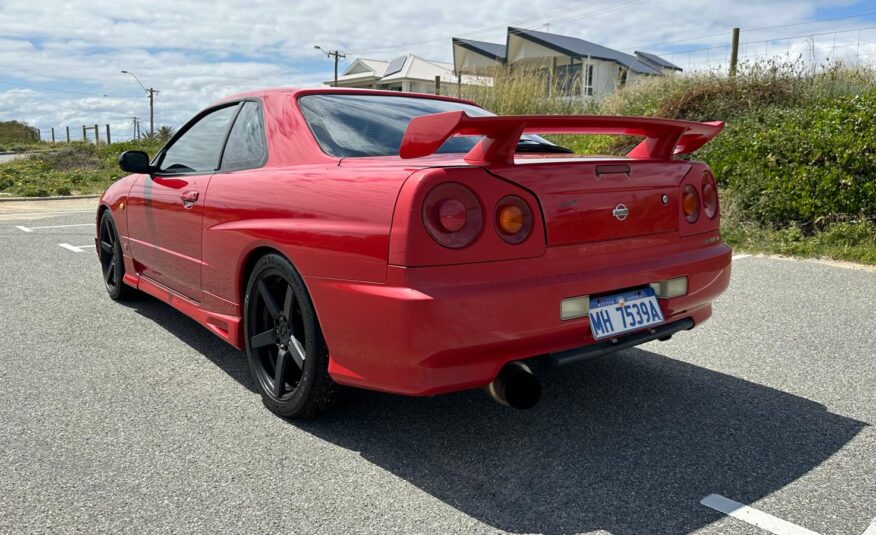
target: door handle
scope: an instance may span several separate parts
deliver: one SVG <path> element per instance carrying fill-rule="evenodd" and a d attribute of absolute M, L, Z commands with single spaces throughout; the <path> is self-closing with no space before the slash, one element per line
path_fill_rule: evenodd
<path fill-rule="evenodd" d="M 181 198 L 185 207 L 190 209 L 198 199 L 199 195 L 199 191 L 186 191 L 181 194 Z"/>

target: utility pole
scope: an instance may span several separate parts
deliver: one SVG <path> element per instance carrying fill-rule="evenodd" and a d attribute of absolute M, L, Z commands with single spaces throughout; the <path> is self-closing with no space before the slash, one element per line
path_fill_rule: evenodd
<path fill-rule="evenodd" d="M 346 58 L 346 54 L 338 50 L 328 50 L 322 49 L 319 45 L 315 45 L 314 48 L 321 51 L 327 55 L 327 57 L 334 57 L 334 86 L 337 87 L 338 77 L 338 67 L 339 59 Z"/>
<path fill-rule="evenodd" d="M 730 77 L 735 77 L 737 70 L 738 56 L 739 42 L 740 28 L 736 27 L 732 31 L 732 40 L 729 73 Z"/>
<path fill-rule="evenodd" d="M 149 100 L 150 116 L 150 135 L 154 136 L 155 131 L 154 130 L 154 95 L 158 93 L 158 91 L 150 87 L 147 91 Z"/>
<path fill-rule="evenodd" d="M 149 100 L 150 116 L 150 135 L 154 135 L 154 97 L 159 91 L 151 87 L 147 89 L 134 74 L 126 70 L 122 70 L 121 73 L 131 75 L 137 82 L 146 93 Z"/>
<path fill-rule="evenodd" d="M 133 124 L 133 139 L 139 140 L 140 138 L 139 122 L 139 118 L 135 116 L 131 117 Z"/>

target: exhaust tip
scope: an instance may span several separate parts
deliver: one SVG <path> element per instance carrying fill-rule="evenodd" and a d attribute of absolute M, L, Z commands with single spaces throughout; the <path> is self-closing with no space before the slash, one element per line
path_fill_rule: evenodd
<path fill-rule="evenodd" d="M 489 395 L 497 402 L 503 405 L 522 410 L 530 409 L 537 404 L 541 396 L 541 387 L 540 382 L 525 363 L 518 361 L 514 361 L 503 367 L 499 374 L 486 388 Z"/>

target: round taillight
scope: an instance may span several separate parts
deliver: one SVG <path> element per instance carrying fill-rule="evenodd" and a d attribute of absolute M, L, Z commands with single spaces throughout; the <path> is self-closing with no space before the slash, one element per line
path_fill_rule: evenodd
<path fill-rule="evenodd" d="M 703 179 L 702 189 L 703 209 L 705 214 L 709 219 L 713 219 L 718 212 L 718 196 L 716 184 L 714 178 L 711 174 L 706 173 Z"/>
<path fill-rule="evenodd" d="M 499 201 L 496 208 L 495 217 L 496 228 L 499 235 L 504 241 L 513 244 L 517 244 L 522 242 L 528 238 L 532 229 L 532 213 L 527 203 L 521 198 L 514 196 L 506 196 Z"/>
<path fill-rule="evenodd" d="M 467 220 L 466 209 L 462 202 L 455 199 L 448 199 L 441 202 L 438 209 L 439 221 L 444 230 L 448 232 L 454 232 L 458 231 L 464 227 Z"/>
<path fill-rule="evenodd" d="M 439 244 L 445 247 L 454 249 L 464 247 L 472 243 L 480 233 L 483 223 L 483 211 L 480 202 L 472 190 L 462 184 L 453 182 L 447 182 L 434 187 L 426 196 L 423 205 L 423 223 L 430 236 Z"/>
<path fill-rule="evenodd" d="M 695 187 L 688 183 L 684 188 L 682 196 L 682 207 L 686 220 L 690 223 L 694 223 L 698 218 L 700 210 L 700 206 L 699 197 Z"/>

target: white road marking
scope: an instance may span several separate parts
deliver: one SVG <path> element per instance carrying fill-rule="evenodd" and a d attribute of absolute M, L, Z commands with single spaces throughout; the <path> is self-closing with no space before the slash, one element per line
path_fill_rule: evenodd
<path fill-rule="evenodd" d="M 874 518 L 871 522 L 869 526 L 862 535 L 876 535 L 876 518 Z"/>
<path fill-rule="evenodd" d="M 91 210 L 82 210 L 60 211 L 37 212 L 23 213 L 18 213 L 14 212 L 6 213 L 0 213 L 0 217 L 32 216 L 53 215 L 73 214 L 82 213 L 94 213 L 97 211 L 93 209 Z"/>
<path fill-rule="evenodd" d="M 77 246 L 74 246 L 70 244 L 64 243 L 60 243 L 59 246 L 63 248 L 71 251 L 76 253 L 80 253 L 84 252 L 84 249 L 94 247 L 96 246 L 93 244 Z"/>
<path fill-rule="evenodd" d="M 736 255 L 732 256 L 732 260 L 735 260 L 749 257 L 752 255 L 748 254 L 738 254 L 740 255 Z"/>
<path fill-rule="evenodd" d="M 94 226 L 94 223 L 84 223 L 82 224 L 54 225 L 48 226 L 41 226 L 31 227 L 17 226 L 15 227 L 25 232 L 33 232 L 34 230 L 43 229 L 66 228 L 75 227 Z"/>
<path fill-rule="evenodd" d="M 712 494 L 703 498 L 700 503 L 708 507 L 776 535 L 820 535 L 815 532 L 745 505 L 716 494 Z"/>

